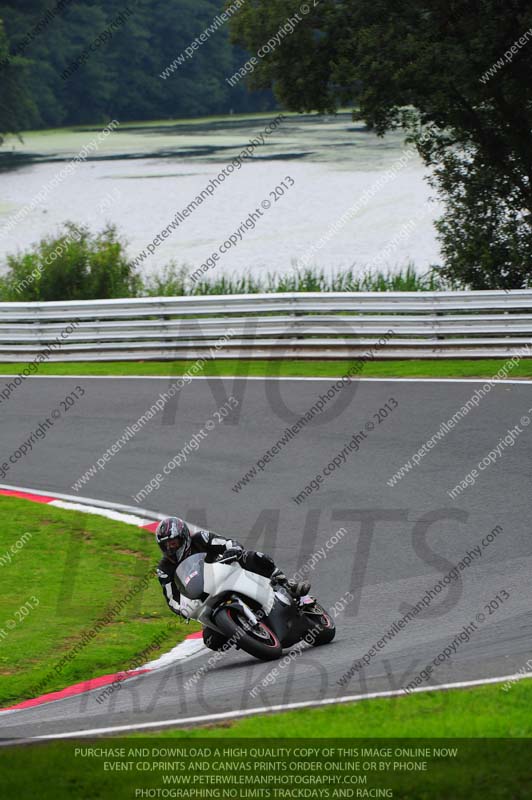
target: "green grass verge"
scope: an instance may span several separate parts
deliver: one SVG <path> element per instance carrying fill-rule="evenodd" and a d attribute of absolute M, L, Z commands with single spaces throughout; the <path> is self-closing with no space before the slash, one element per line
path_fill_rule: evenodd
<path fill-rule="evenodd" d="M 0 599 L 0 706 L 7 706 L 36 695 L 58 690 L 77 682 L 133 667 L 136 658 L 151 648 L 141 663 L 146 663 L 172 647 L 192 630 L 168 614 L 155 573 L 157 558 L 153 534 L 144 530 L 100 517 L 6 497 L 0 497 L 0 579 L 2 588 Z M 60 669 L 54 672 L 53 667 L 79 643 L 84 633 L 89 634 L 96 622 L 131 591 L 139 589 L 126 604 Z M 10 562 L 4 557 L 24 535 L 24 531 L 32 534 L 23 545 L 12 553 Z"/>
<path fill-rule="evenodd" d="M 207 376 L 272 376 L 295 377 L 303 376 L 314 377 L 341 377 L 357 361 L 271 360 L 249 360 L 227 359 L 228 360 L 207 361 L 201 374 Z M 438 360 L 421 359 L 417 360 L 378 361 L 366 363 L 359 377 L 468 377 L 490 378 L 508 361 L 502 359 L 462 360 L 458 359 Z M 58 362 L 41 364 L 38 375 L 77 375 L 154 376 L 183 375 L 195 362 L 185 360 L 160 362 Z M 532 378 L 532 360 L 522 359 L 518 365 L 509 371 L 508 378 Z M 0 363 L 0 374 L 18 375 L 26 365 L 25 363 Z"/>
<path fill-rule="evenodd" d="M 34 798 L 37 787 L 40 800 L 62 800 L 66 798 L 132 798 L 141 787 L 145 791 L 177 791 L 163 785 L 162 774 L 195 774 L 195 762 L 215 764 L 221 760 L 239 761 L 239 756 L 213 757 L 159 756 L 153 750 L 172 748 L 172 739 L 187 747 L 272 747 L 312 745 L 356 748 L 375 746 L 396 748 L 457 747 L 458 755 L 453 758 L 414 758 L 427 761 L 429 768 L 426 772 L 397 772 L 391 769 L 373 769 L 368 773 L 368 786 L 393 787 L 393 797 L 414 800 L 490 798 L 519 800 L 531 797 L 530 756 L 532 752 L 530 706 L 532 699 L 532 681 L 521 681 L 506 692 L 499 686 L 423 694 L 251 718 L 238 722 L 191 730 L 165 731 L 104 740 L 50 743 L 37 747 L 0 750 L 0 770 L 3 775 L 3 788 L 8 797 Z M 74 749 L 96 747 L 125 748 L 125 756 L 82 757 Z M 164 772 L 159 768 L 138 771 L 136 763 L 178 761 L 184 766 L 176 771 Z M 130 762 L 134 765 L 126 770 L 104 769 L 104 762 Z M 334 789 L 325 787 L 324 793 L 306 796 L 324 797 L 380 795 L 333 794 Z M 183 785 L 173 797 L 202 796 L 182 793 L 188 790 Z M 301 774 L 289 769 L 289 757 L 281 775 Z M 379 763 L 397 761 L 383 756 L 371 759 Z M 131 755 L 129 748 L 142 748 L 142 755 Z M 201 775 L 221 774 L 211 767 Z M 349 760 L 362 762 L 369 760 L 358 756 Z M 235 766 L 233 774 L 247 774 Z M 270 797 L 289 796 L 270 793 Z"/>
<path fill-rule="evenodd" d="M 281 714 L 253 717 L 229 724 L 191 730 L 175 730 L 151 735 L 157 739 L 162 735 L 171 738 L 216 738 L 223 734 L 224 738 L 281 738 L 286 737 L 309 738 L 404 738 L 488 738 L 532 738 L 532 680 L 521 680 L 505 692 L 500 684 L 445 692 L 420 693 L 402 697 L 371 700 L 322 708 L 289 712 Z M 134 734 L 139 737 L 148 738 L 145 734 Z"/>

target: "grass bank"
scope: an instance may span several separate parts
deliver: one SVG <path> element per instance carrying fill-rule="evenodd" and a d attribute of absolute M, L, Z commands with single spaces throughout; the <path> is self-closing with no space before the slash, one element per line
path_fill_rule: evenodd
<path fill-rule="evenodd" d="M 162 735 L 171 738 L 215 738 L 221 735 L 225 738 L 353 738 L 532 738 L 532 719 L 530 712 L 532 701 L 532 680 L 525 679 L 512 685 L 506 692 L 502 689 L 503 684 L 442 692 L 421 693 L 394 698 L 377 699 L 308 710 L 296 711 L 273 715 L 252 717 L 240 721 L 191 730 L 164 731 L 150 735 L 156 738 Z M 145 734 L 134 734 L 139 737 L 151 738 Z"/>
<path fill-rule="evenodd" d="M 529 800 L 531 787 L 530 756 L 532 749 L 529 707 L 532 700 L 532 681 L 522 681 L 505 692 L 498 686 L 419 695 L 259 717 L 202 729 L 167 731 L 117 738 L 49 743 L 37 747 L 0 750 L 0 764 L 6 796 L 33 800 L 37 787 L 40 800 L 63 800 L 73 797 L 81 798 L 184 797 L 392 797 L 403 800 L 469 800 L 476 798 L 503 800 Z M 257 766 L 257 758 L 246 754 L 254 745 L 267 748 L 292 747 L 318 747 L 319 755 L 308 756 L 311 762 L 330 760 L 321 748 L 351 748 L 360 754 L 346 759 L 348 764 L 369 762 L 361 753 L 361 747 L 379 747 L 381 754 L 370 759 L 378 766 L 365 772 L 343 767 L 349 775 L 366 775 L 367 783 L 348 791 L 317 783 L 319 774 L 341 774 L 341 768 L 332 772 L 294 770 L 292 756 L 286 755 L 284 767 L 268 772 L 272 786 L 283 785 L 282 793 L 253 793 L 247 788 L 235 788 L 238 777 L 248 775 L 246 786 L 255 787 L 255 777 L 248 772 L 250 764 L 257 775 L 267 774 Z M 208 775 L 221 775 L 218 764 L 224 758 L 232 764 L 223 774 L 228 793 L 206 794 L 205 781 Z M 392 765 L 398 762 L 427 762 L 427 771 L 396 771 Z M 396 757 L 396 747 L 407 753 L 418 748 L 429 748 L 433 755 Z M 307 794 L 289 794 L 302 784 L 295 780 L 308 773 Z M 86 754 L 90 747 L 112 747 L 115 755 Z M 182 752 L 171 755 L 173 746 L 190 749 L 189 757 Z M 453 755 L 434 755 L 434 748 L 442 748 Z M 384 755 L 383 748 L 391 748 L 393 756 Z M 318 787 L 321 791 L 309 794 L 309 787 Z M 370 794 L 385 789 L 393 794 Z M 172 788 L 172 776 L 181 786 Z M 239 766 L 247 762 L 248 770 Z"/>
<path fill-rule="evenodd" d="M 0 499 L 0 578 L 2 589 L 0 596 L 0 706 L 6 706 L 92 678 L 130 668 L 154 659 L 172 647 L 192 630 L 168 614 L 155 573 L 157 554 L 153 533 L 100 517 L 6 497 Z M 109 614 L 109 621 L 97 628 L 97 622 Z M 121 608 L 116 605 L 128 598 Z"/>
<path fill-rule="evenodd" d="M 367 362 L 359 377 L 407 377 L 448 378 L 455 377 L 490 378 L 508 362 L 504 359 L 480 359 L 476 360 L 448 359 L 420 359 L 416 360 L 394 360 Z M 331 361 L 297 360 L 250 360 L 229 359 L 207 361 L 200 375 L 209 376 L 244 376 L 321 377 L 334 378 L 343 376 L 356 361 L 339 360 Z M 54 375 L 169 376 L 181 376 L 189 370 L 194 362 L 190 360 L 171 361 L 111 362 L 62 362 L 44 363 L 40 365 L 38 375 Z M 518 365 L 509 371 L 508 378 L 532 378 L 532 359 L 522 359 Z M 18 375 L 27 363 L 0 363 L 0 375 Z"/>

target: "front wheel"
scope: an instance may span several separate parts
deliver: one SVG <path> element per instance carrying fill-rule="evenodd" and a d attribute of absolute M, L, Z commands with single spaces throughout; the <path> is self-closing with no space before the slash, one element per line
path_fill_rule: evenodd
<path fill-rule="evenodd" d="M 310 625 L 310 631 L 312 631 L 311 646 L 320 646 L 332 642 L 336 633 L 336 629 L 335 624 L 332 618 L 319 603 L 316 602 L 305 611 L 305 615 Z"/>
<path fill-rule="evenodd" d="M 258 659 L 267 661 L 279 658 L 282 653 L 282 647 L 280 641 L 270 627 L 261 620 L 255 625 L 251 623 L 243 611 L 234 606 L 222 608 L 216 616 L 216 624 L 228 638 L 230 642 Z"/>

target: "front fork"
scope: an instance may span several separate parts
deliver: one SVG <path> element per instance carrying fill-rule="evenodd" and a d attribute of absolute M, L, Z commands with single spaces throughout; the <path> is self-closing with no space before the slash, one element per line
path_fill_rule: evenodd
<path fill-rule="evenodd" d="M 237 608 L 247 619 L 252 627 L 256 627 L 260 621 L 265 615 L 261 609 L 256 615 L 252 610 L 240 597 L 234 596 L 229 598 L 220 605 L 215 610 L 212 616 L 213 621 L 215 624 L 217 614 L 224 609 L 230 607 Z"/>

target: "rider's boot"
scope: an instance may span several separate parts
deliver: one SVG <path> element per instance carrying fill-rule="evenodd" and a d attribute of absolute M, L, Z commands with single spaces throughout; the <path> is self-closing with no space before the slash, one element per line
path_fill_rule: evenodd
<path fill-rule="evenodd" d="M 271 574 L 271 580 L 287 589 L 294 599 L 299 599 L 309 593 L 311 585 L 308 581 L 297 581 L 289 580 L 283 572 L 278 568 Z"/>

